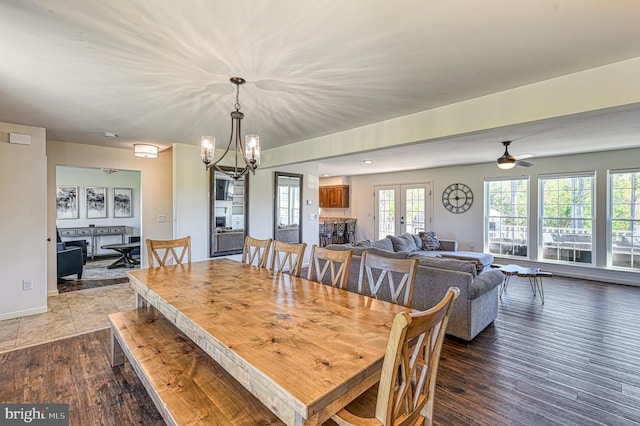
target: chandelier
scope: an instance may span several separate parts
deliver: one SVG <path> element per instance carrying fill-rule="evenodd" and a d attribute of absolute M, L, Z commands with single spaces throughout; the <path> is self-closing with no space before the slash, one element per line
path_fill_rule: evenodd
<path fill-rule="evenodd" d="M 229 80 L 236 85 L 236 96 L 235 111 L 231 111 L 231 132 L 229 141 L 225 151 L 220 158 L 214 161 L 216 138 L 212 136 L 203 136 L 201 146 L 201 158 L 205 165 L 207 170 L 213 167 L 218 171 L 227 175 L 236 180 L 244 176 L 250 171 L 254 174 L 256 169 L 260 163 L 260 147 L 259 136 L 255 134 L 250 134 L 246 135 L 244 147 L 241 134 L 241 121 L 244 117 L 244 113 L 240 112 L 239 93 L 239 86 L 245 83 L 245 79 L 238 77 L 233 77 Z M 234 140 L 235 140 L 235 159 L 233 168 L 230 170 L 224 169 L 218 165 L 222 159 L 226 156 L 229 151 Z M 241 160 L 238 158 L 241 154 Z"/>

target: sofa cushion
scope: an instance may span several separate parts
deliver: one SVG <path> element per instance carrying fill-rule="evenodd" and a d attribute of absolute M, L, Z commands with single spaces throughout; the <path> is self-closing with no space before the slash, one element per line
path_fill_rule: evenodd
<path fill-rule="evenodd" d="M 352 251 L 352 255 L 357 256 L 361 256 L 362 252 L 368 249 L 367 247 L 355 247 L 349 244 L 331 244 L 324 247 L 327 249 L 337 251 L 346 251 L 350 250 Z"/>
<path fill-rule="evenodd" d="M 387 238 L 386 238 L 379 240 L 371 241 L 371 247 L 373 247 L 381 249 L 390 251 L 394 251 L 394 248 L 391 240 Z"/>
<path fill-rule="evenodd" d="M 394 236 L 390 235 L 386 237 L 391 240 L 394 251 L 398 252 L 400 251 L 413 252 L 419 250 L 412 235 L 408 233 L 406 233 L 399 236 Z"/>
<path fill-rule="evenodd" d="M 450 258 L 427 257 L 419 255 L 409 257 L 418 258 L 420 266 L 424 266 L 470 273 L 474 278 L 477 274 L 477 270 L 474 262 Z"/>
<path fill-rule="evenodd" d="M 477 265 L 478 273 L 482 272 L 481 271 L 489 269 L 494 260 L 494 256 L 490 253 L 474 252 L 461 251 L 457 252 L 440 252 L 442 257 L 447 258 L 452 258 L 456 259 L 473 261 Z"/>
<path fill-rule="evenodd" d="M 378 256 L 396 259 L 405 259 L 409 257 L 410 253 L 406 251 L 400 251 L 396 252 L 373 247 L 366 249 L 367 253 L 373 254 Z"/>
<path fill-rule="evenodd" d="M 421 232 L 418 234 L 423 242 L 423 249 L 428 250 L 437 250 L 441 247 L 437 236 L 434 231 L 427 231 L 425 232 Z"/>

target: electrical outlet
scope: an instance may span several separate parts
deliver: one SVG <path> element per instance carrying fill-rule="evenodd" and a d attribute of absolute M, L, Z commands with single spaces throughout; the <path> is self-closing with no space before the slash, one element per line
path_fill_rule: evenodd
<path fill-rule="evenodd" d="M 32 280 L 23 280 L 22 285 L 23 283 L 23 290 L 32 290 L 33 288 L 33 284 Z"/>
<path fill-rule="evenodd" d="M 472 244 L 470 246 L 470 251 L 475 251 L 475 246 L 476 245 Z"/>

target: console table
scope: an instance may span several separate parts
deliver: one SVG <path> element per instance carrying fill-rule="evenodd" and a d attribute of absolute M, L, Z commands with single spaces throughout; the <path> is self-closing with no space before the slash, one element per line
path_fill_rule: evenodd
<path fill-rule="evenodd" d="M 96 226 L 92 227 L 59 228 L 60 238 L 71 238 L 90 239 L 90 256 L 93 261 L 94 258 L 96 249 L 95 249 L 98 239 L 103 236 L 121 235 L 121 244 L 125 244 L 125 226 Z"/>

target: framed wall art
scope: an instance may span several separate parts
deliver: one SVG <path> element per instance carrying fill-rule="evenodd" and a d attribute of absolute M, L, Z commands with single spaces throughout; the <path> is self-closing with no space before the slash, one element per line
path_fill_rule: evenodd
<path fill-rule="evenodd" d="M 114 188 L 113 193 L 113 203 L 114 213 L 113 217 L 118 218 L 125 218 L 132 217 L 132 188 Z"/>
<path fill-rule="evenodd" d="M 57 186 L 56 195 L 56 219 L 77 219 L 79 214 L 78 203 L 78 186 L 65 186 L 61 185 Z"/>
<path fill-rule="evenodd" d="M 106 199 L 106 187 L 85 187 L 87 219 L 96 218 L 107 218 Z"/>

